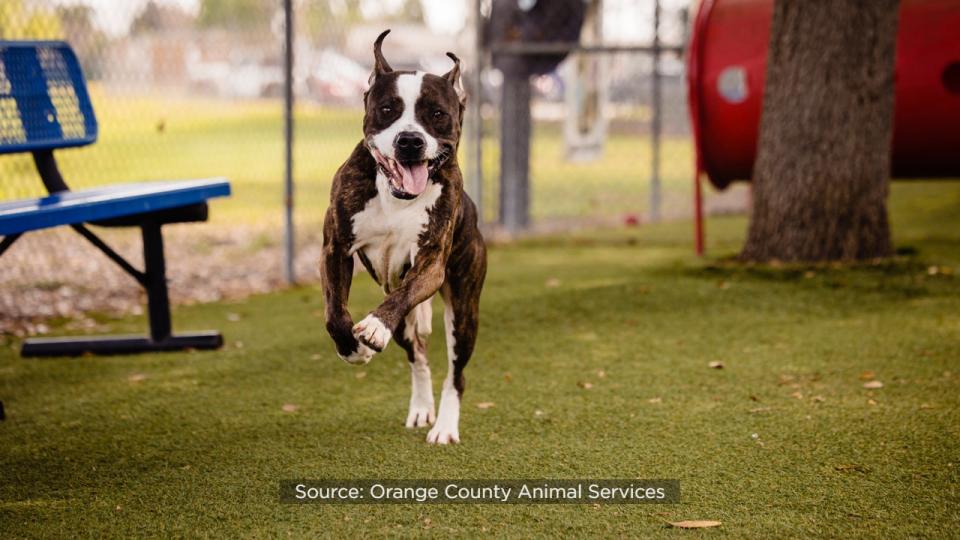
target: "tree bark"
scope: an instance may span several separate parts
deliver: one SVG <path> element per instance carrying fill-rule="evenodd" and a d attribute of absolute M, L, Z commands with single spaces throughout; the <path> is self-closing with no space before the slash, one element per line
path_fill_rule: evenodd
<path fill-rule="evenodd" d="M 810 261 L 868 259 L 890 256 L 892 251 L 886 205 L 889 179 L 894 97 L 894 66 L 899 0 L 775 0 L 757 159 L 753 175 L 753 209 L 747 241 L 740 258 L 757 261 Z"/>

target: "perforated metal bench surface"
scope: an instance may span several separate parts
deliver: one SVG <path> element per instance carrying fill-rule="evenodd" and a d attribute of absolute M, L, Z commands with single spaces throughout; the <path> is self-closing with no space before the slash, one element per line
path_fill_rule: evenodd
<path fill-rule="evenodd" d="M 230 183 L 224 179 L 138 183 L 108 186 L 78 191 L 68 191 L 40 198 L 0 202 L 0 235 L 8 235 L 57 226 L 96 221 L 151 212 L 200 203 L 214 197 L 230 195 Z"/>
<path fill-rule="evenodd" d="M 98 126 L 79 62 L 71 48 L 64 42 L 0 41 L 0 154 L 64 148 L 87 145 L 97 141 Z"/>

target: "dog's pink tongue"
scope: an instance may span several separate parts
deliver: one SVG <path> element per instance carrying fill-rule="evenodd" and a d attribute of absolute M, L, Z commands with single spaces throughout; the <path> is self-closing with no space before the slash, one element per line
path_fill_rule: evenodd
<path fill-rule="evenodd" d="M 402 181 L 402 186 L 404 191 L 413 195 L 420 195 L 425 189 L 428 178 L 428 168 L 426 162 L 422 162 L 411 165 L 401 165 Z"/>

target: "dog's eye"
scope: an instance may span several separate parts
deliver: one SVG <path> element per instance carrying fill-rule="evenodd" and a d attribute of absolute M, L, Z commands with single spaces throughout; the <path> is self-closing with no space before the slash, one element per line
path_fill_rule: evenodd
<path fill-rule="evenodd" d="M 438 109 L 433 112 L 433 116 L 435 119 L 439 119 L 443 117 L 445 115 L 444 111 Z"/>

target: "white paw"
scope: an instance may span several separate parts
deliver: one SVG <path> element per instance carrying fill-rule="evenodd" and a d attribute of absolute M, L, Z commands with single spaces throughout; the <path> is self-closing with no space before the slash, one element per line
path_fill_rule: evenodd
<path fill-rule="evenodd" d="M 429 444 L 437 444 L 444 445 L 452 443 L 459 443 L 460 439 L 458 431 L 458 421 L 450 421 L 440 418 L 434 426 L 429 432 L 426 439 Z"/>
<path fill-rule="evenodd" d="M 346 357 L 338 353 L 338 356 L 346 362 L 353 365 L 360 365 L 367 364 L 376 353 L 376 352 L 362 343 L 358 343 L 358 349 Z"/>
<path fill-rule="evenodd" d="M 407 415 L 407 428 L 427 427 L 437 419 L 437 414 L 433 406 L 433 393 L 429 391 L 430 377 L 429 372 L 427 372 L 427 390 L 425 391 L 418 389 L 415 382 L 413 390 L 413 394 L 410 398 L 410 411 Z"/>
<path fill-rule="evenodd" d="M 415 403 L 411 401 L 408 415 L 405 424 L 407 428 L 412 428 L 425 427 L 434 423 L 435 419 L 435 412 L 434 405 L 432 401 L 424 403 Z"/>
<path fill-rule="evenodd" d="M 377 352 L 381 352 L 387 345 L 392 337 L 392 333 L 383 323 L 380 319 L 371 314 L 367 316 L 353 327 L 353 333 L 354 337 L 370 348 Z"/>

